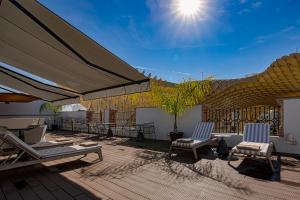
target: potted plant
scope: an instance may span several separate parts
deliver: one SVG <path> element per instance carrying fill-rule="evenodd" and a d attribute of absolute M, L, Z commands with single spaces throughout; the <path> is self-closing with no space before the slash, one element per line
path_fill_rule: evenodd
<path fill-rule="evenodd" d="M 40 107 L 40 111 L 38 112 L 42 113 L 44 111 L 49 111 L 53 113 L 54 114 L 53 119 L 52 130 L 56 130 L 58 129 L 57 118 L 58 112 L 61 111 L 62 107 L 62 105 L 55 105 L 49 102 L 47 102 L 43 103 Z"/>
<path fill-rule="evenodd" d="M 202 81 L 185 81 L 181 83 L 171 86 L 166 87 L 155 84 L 152 85 L 152 93 L 155 100 L 161 108 L 170 114 L 174 116 L 173 131 L 170 132 L 170 136 L 171 142 L 179 138 L 183 137 L 183 132 L 178 131 L 178 127 L 177 122 L 179 116 L 185 112 L 187 108 L 199 104 L 203 101 L 205 96 L 209 93 L 210 89 L 210 78 Z"/>

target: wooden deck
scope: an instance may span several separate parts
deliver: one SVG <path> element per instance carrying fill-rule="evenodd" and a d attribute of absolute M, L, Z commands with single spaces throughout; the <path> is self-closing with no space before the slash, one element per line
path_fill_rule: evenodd
<path fill-rule="evenodd" d="M 232 161 L 233 167 L 228 166 L 226 161 L 216 158 L 212 155 L 207 156 L 197 162 L 193 161 L 192 154 L 186 153 L 178 155 L 171 160 L 166 157 L 167 144 L 158 142 L 147 142 L 141 145 L 123 138 L 115 138 L 111 140 L 104 140 L 98 141 L 103 147 L 103 153 L 104 161 L 93 163 L 98 155 L 91 154 L 84 158 L 76 157 L 13 170 L 0 172 L 0 200 L 5 199 L 13 200 L 24 199 L 102 199 L 134 199 L 138 200 L 149 199 L 202 199 L 213 200 L 220 199 L 224 200 L 245 199 L 300 199 L 300 164 L 298 159 L 282 158 L 284 162 L 281 166 L 281 181 L 267 181 L 240 174 L 234 167 L 240 166 L 243 159 Z"/>

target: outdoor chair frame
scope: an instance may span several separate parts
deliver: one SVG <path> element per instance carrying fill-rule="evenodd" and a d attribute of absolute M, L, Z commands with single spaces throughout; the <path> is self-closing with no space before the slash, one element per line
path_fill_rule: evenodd
<path fill-rule="evenodd" d="M 4 157 L 0 163 L 0 171 L 2 171 L 22 167 L 32 165 L 39 163 L 56 160 L 66 158 L 82 155 L 86 156 L 87 154 L 92 153 L 97 153 L 99 158 L 99 162 L 103 160 L 101 146 L 97 145 L 90 147 L 82 147 L 77 145 L 71 146 L 58 147 L 54 148 L 40 150 L 36 150 L 19 139 L 18 137 L 11 133 L 7 133 L 1 136 L 1 142 L 0 147 L 5 143 L 12 146 L 11 151 L 5 152 L 5 154 L 0 153 L 0 155 Z M 26 154 L 26 159 L 23 161 L 21 158 Z M 2 152 L 1 148 L 0 149 Z"/>
<path fill-rule="evenodd" d="M 212 138 L 212 134 L 211 134 L 214 128 L 214 122 L 198 122 L 194 130 L 193 134 L 191 138 L 194 141 L 190 143 L 184 143 L 177 140 L 172 142 L 171 147 L 170 145 L 169 156 L 171 157 L 173 150 L 176 150 L 193 151 L 194 157 L 197 161 L 198 157 L 197 149 L 206 146 L 215 144 L 217 142 L 217 138 Z"/>
<path fill-rule="evenodd" d="M 267 162 L 270 166 L 273 172 L 275 171 L 272 161 L 271 156 L 272 152 L 276 149 L 274 143 L 269 141 L 270 135 L 270 126 L 269 124 L 261 123 L 247 123 L 249 124 L 245 124 L 243 140 L 240 144 L 244 142 L 261 146 L 264 147 L 259 150 L 252 150 L 238 149 L 237 145 L 230 151 L 228 158 L 228 164 L 230 165 L 231 160 L 233 155 L 236 154 L 241 154 L 245 156 L 253 156 L 254 158 L 258 157 L 262 157 L 266 159 Z"/>

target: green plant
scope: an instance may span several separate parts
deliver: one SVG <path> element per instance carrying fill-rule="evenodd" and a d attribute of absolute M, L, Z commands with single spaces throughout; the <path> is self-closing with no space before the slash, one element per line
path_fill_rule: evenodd
<path fill-rule="evenodd" d="M 211 77 L 206 80 L 200 81 L 185 81 L 176 85 L 172 87 L 164 87 L 154 84 L 151 86 L 152 92 L 152 97 L 154 101 L 158 103 L 161 107 L 163 109 L 168 113 L 174 116 L 174 132 L 178 132 L 177 121 L 178 116 L 184 113 L 186 110 L 188 108 L 201 103 L 204 101 L 206 95 L 209 94 L 211 86 Z"/>
<path fill-rule="evenodd" d="M 45 111 L 48 111 L 53 112 L 54 116 L 54 124 L 56 124 L 56 119 L 58 112 L 62 110 L 62 105 L 55 105 L 49 102 L 47 102 L 43 103 L 40 107 L 40 108 L 39 112 L 41 113 Z"/>

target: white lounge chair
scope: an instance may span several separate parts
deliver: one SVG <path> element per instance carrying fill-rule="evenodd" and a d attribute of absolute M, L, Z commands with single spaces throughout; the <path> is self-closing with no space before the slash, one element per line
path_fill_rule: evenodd
<path fill-rule="evenodd" d="M 270 165 L 273 172 L 274 172 L 274 168 L 272 163 L 271 156 L 274 147 L 273 143 L 269 141 L 270 131 L 270 126 L 269 124 L 261 123 L 249 123 L 245 125 L 244 132 L 243 141 L 232 149 L 230 152 L 228 159 L 228 164 L 230 164 L 231 159 L 234 154 L 241 154 L 248 155 L 256 157 L 256 156 L 265 157 L 267 161 Z"/>
<path fill-rule="evenodd" d="M 175 141 L 173 141 L 170 148 L 169 155 L 171 155 L 172 151 L 172 150 L 176 149 L 187 150 L 192 150 L 194 154 L 195 159 L 198 159 L 197 149 L 206 145 L 208 145 L 216 141 L 217 140 L 213 139 L 211 134 L 214 128 L 214 123 L 212 122 L 199 122 L 196 126 L 193 133 L 191 138 L 179 139 Z"/>
<path fill-rule="evenodd" d="M 48 148 L 53 148 L 63 146 L 70 146 L 74 144 L 74 141 L 70 139 L 62 140 L 59 141 L 53 140 L 46 141 L 45 137 L 45 133 L 47 128 L 47 125 L 43 125 L 29 130 L 24 131 L 24 139 L 25 143 L 26 143 L 32 147 L 37 150 Z M 6 128 L 0 127 L 0 134 L 11 133 Z M 9 149 L 9 145 L 5 144 L 3 144 L 0 148 L 1 149 Z M 1 137 L 0 139 L 0 144 L 1 142 Z"/>
<path fill-rule="evenodd" d="M 24 133 L 24 139 L 25 143 L 30 144 L 36 144 L 36 143 L 45 141 L 45 134 L 47 129 L 47 125 L 40 125 L 36 127 L 29 130 L 25 130 Z"/>
<path fill-rule="evenodd" d="M 41 125 L 29 130 L 24 131 L 24 142 L 28 144 L 35 149 L 39 149 L 52 148 L 62 146 L 70 146 L 74 144 L 73 140 L 69 139 L 59 141 L 53 140 L 46 141 L 45 134 L 47 129 L 47 125 Z"/>
<path fill-rule="evenodd" d="M 48 161 L 56 160 L 64 158 L 76 156 L 81 155 L 85 155 L 89 153 L 97 153 L 101 162 L 102 158 L 102 153 L 100 144 L 93 146 L 85 147 L 78 145 L 60 147 L 52 148 L 48 149 L 36 150 L 22 141 L 15 135 L 11 133 L 6 133 L 1 135 L 2 142 L 4 142 L 8 144 L 16 150 L 10 154 L 5 156 L 0 162 L 0 171 L 31 165 Z M 20 159 L 26 153 L 29 157 L 24 161 L 20 161 Z"/>
<path fill-rule="evenodd" d="M 58 141 L 52 140 L 51 141 L 39 142 L 35 144 L 31 145 L 30 146 L 36 150 L 46 149 L 60 147 L 67 146 L 71 146 L 75 143 L 74 142 L 73 140 L 62 141 Z"/>

